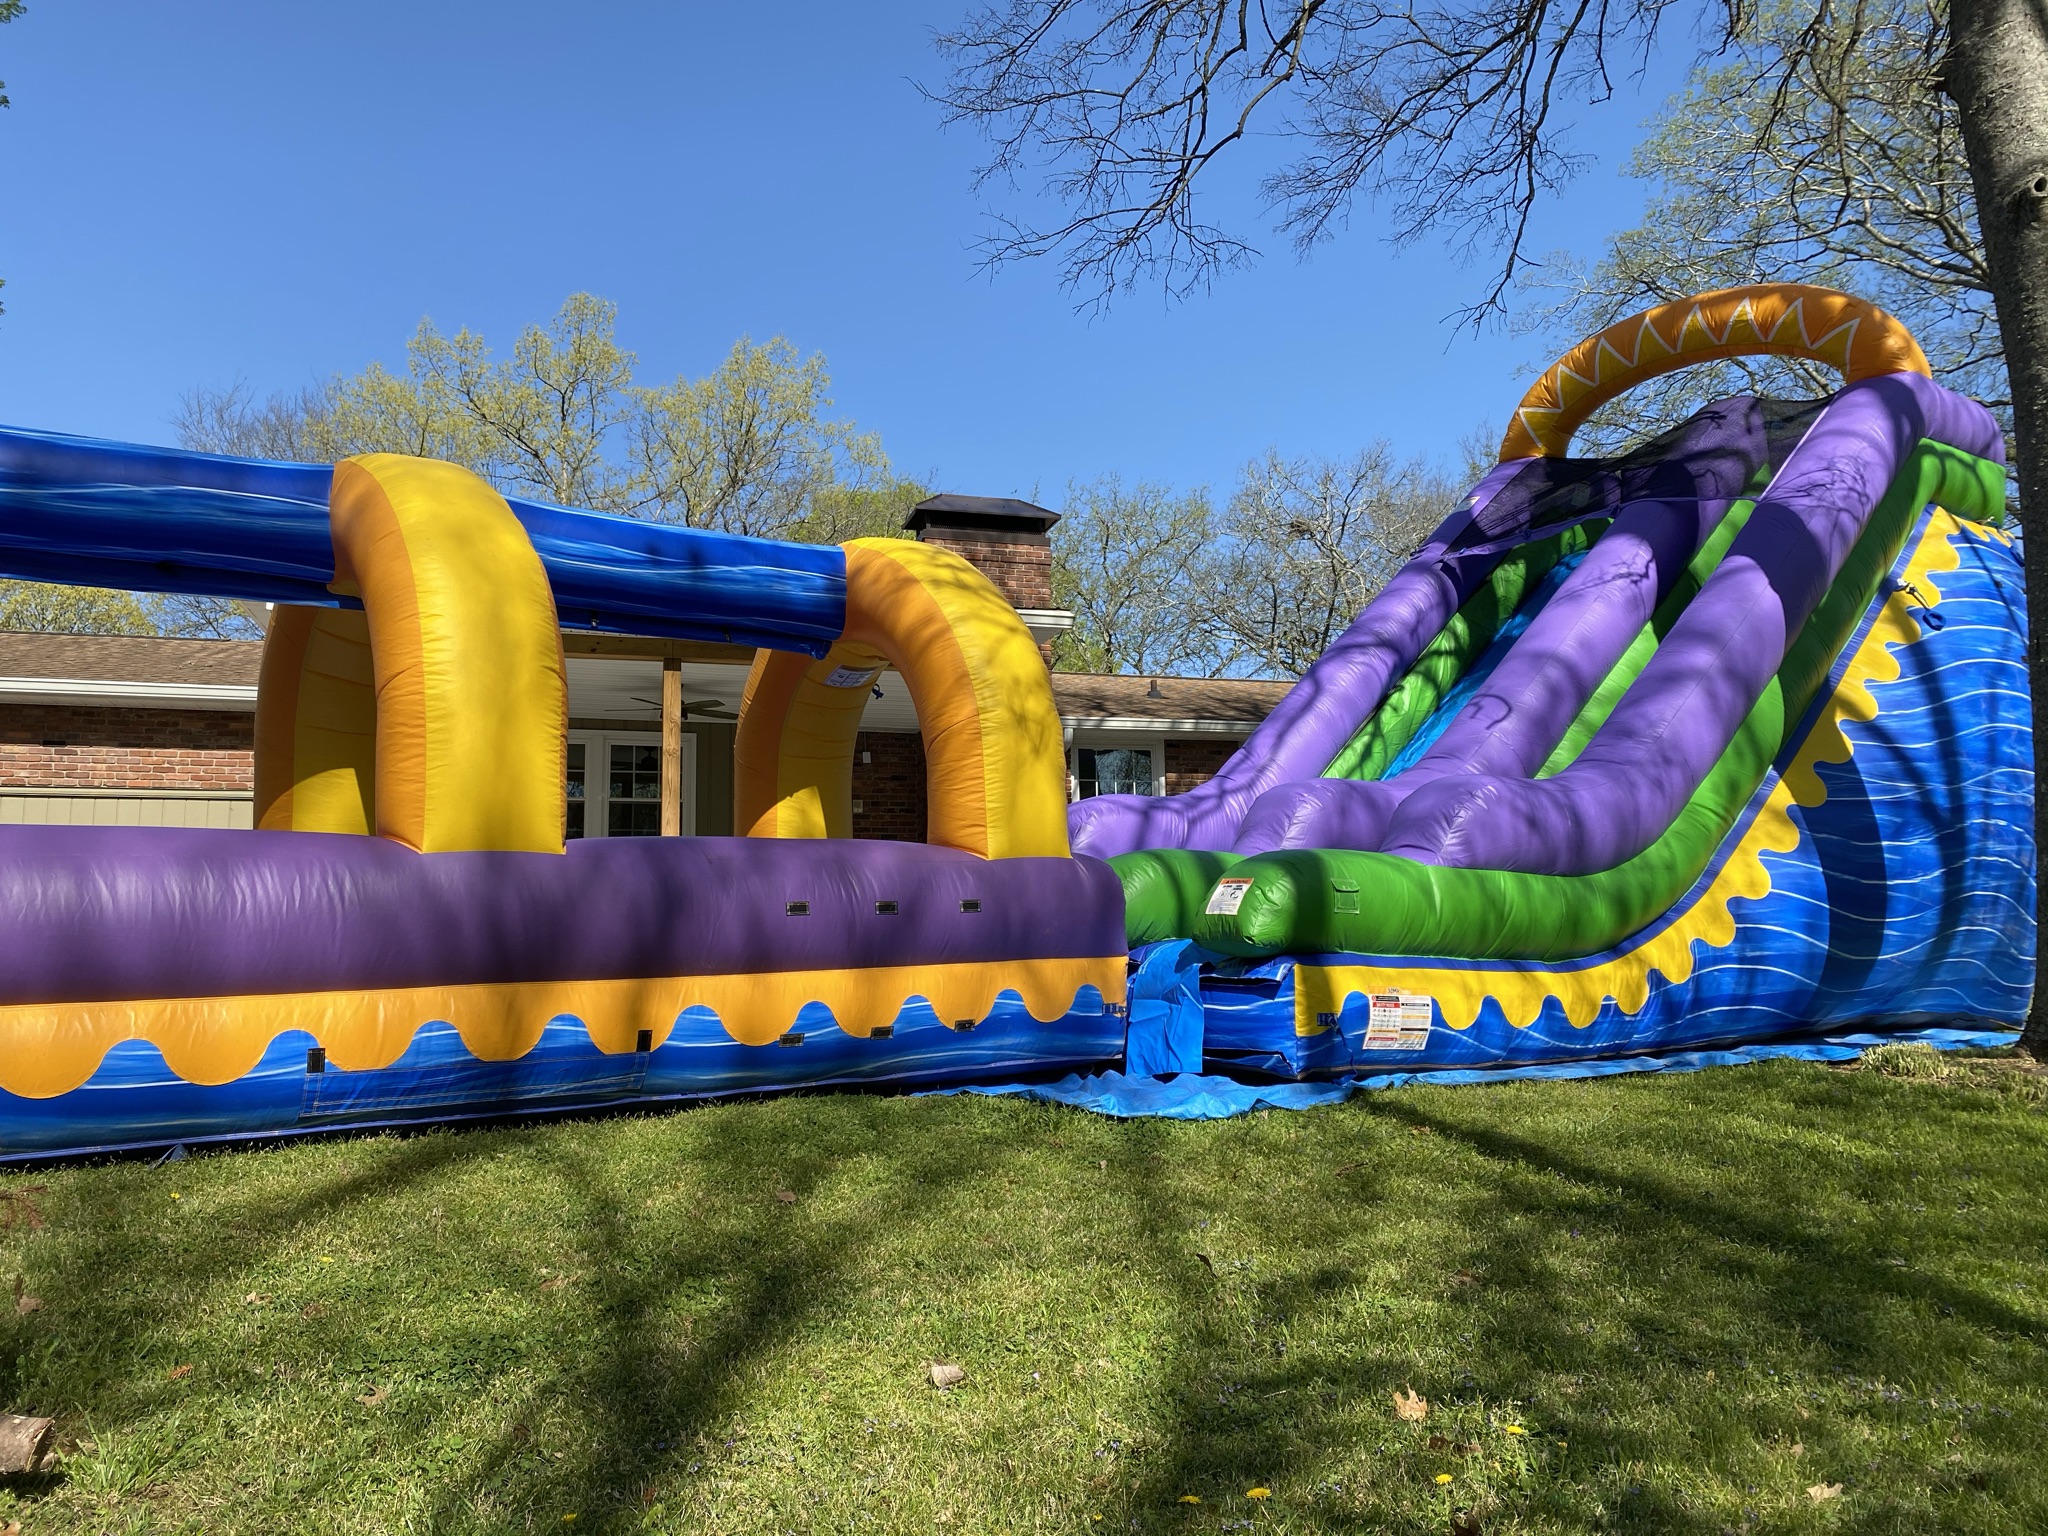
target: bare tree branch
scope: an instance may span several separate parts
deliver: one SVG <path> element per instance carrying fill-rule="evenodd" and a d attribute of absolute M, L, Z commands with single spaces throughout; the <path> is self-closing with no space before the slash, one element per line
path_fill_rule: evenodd
<path fill-rule="evenodd" d="M 1224 156 L 1257 135 L 1296 147 L 1292 158 L 1264 174 L 1259 191 L 1279 230 L 1303 253 L 1331 235 L 1363 196 L 1385 205 L 1396 243 L 1440 233 L 1465 255 L 1488 254 L 1496 265 L 1491 289 L 1464 313 L 1472 322 L 1499 311 L 1525 264 L 1530 215 L 1538 198 L 1567 181 L 1585 161 L 1563 145 L 1558 118 L 1572 100 L 1598 101 L 1613 93 L 1613 59 L 1629 55 L 1640 71 L 1668 0 L 1408 0 L 1014 0 L 939 38 L 952 74 L 931 96 L 954 122 L 974 126 L 991 146 L 976 182 L 983 189 L 1031 181 L 1053 211 L 1044 220 L 999 212 L 982 249 L 990 264 L 1057 254 L 1065 283 L 1090 304 L 1153 280 L 1180 297 L 1257 254 L 1252 245 L 1197 215 L 1195 194 Z M 1732 39 L 1744 23 L 1743 0 L 1722 0 L 1722 36 Z"/>

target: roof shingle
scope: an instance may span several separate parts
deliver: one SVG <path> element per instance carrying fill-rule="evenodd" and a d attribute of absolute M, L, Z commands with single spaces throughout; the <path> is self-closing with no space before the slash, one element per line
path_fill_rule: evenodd
<path fill-rule="evenodd" d="M 139 636 L 110 636 L 0 631 L 0 677 L 176 684 L 255 686 L 264 645 L 259 641 L 230 641 Z"/>

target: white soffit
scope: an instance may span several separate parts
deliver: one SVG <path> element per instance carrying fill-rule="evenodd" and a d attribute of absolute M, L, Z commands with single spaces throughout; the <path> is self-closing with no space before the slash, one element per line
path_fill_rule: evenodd
<path fill-rule="evenodd" d="M 107 707 L 127 705 L 242 712 L 254 712 L 257 690 L 254 685 L 183 683 L 153 683 L 111 679 L 18 678 L 0 677 L 0 701 L 28 704 L 68 704 Z"/>
<path fill-rule="evenodd" d="M 660 719 L 661 661 L 642 657 L 572 656 L 567 658 L 570 716 L 578 721 L 617 721 L 622 729 L 653 729 Z M 692 713 L 691 723 L 732 725 L 742 699 L 749 668 L 734 664 L 685 662 L 679 667 L 685 704 L 710 700 L 713 713 Z M 886 670 L 875 679 L 861 724 L 865 730 L 915 732 L 919 725 L 907 685 L 899 675 Z M 881 690 L 882 698 L 873 698 L 873 687 Z"/>

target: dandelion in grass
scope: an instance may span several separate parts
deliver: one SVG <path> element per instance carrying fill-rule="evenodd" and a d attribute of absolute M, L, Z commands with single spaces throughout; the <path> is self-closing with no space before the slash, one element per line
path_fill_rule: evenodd
<path fill-rule="evenodd" d="M 1437 1474 L 1434 1481 L 1440 1486 L 1449 1484 L 1454 1480 L 1452 1474 L 1446 1472 Z"/>
<path fill-rule="evenodd" d="M 1517 1425 L 1508 1425 L 1505 1432 L 1510 1435 L 1522 1435 L 1526 1433 L 1524 1427 Z"/>
<path fill-rule="evenodd" d="M 1269 1488 L 1261 1486 L 1247 1490 L 1245 1497 L 1254 1500 L 1263 1500 L 1269 1498 L 1271 1492 Z"/>
<path fill-rule="evenodd" d="M 1196 1505 L 1201 1502 L 1199 1496 L 1191 1494 L 1185 1494 L 1178 1497 L 1177 1502 L 1183 1504 Z"/>

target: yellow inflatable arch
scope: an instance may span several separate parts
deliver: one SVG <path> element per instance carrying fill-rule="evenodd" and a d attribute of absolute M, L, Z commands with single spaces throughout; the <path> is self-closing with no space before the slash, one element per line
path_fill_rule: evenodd
<path fill-rule="evenodd" d="M 1061 729 L 1044 661 L 1018 614 L 972 564 L 944 549 L 905 540 L 865 539 L 847 543 L 847 619 L 842 637 L 822 660 L 785 652 L 759 652 L 741 706 L 735 752 L 735 830 L 756 837 L 842 838 L 851 836 L 851 770 L 856 735 L 873 680 L 885 665 L 902 673 L 918 715 L 928 775 L 927 841 L 992 858 L 1070 855 L 1066 815 L 1066 768 Z"/>
<path fill-rule="evenodd" d="M 561 852 L 564 847 L 567 690 L 559 627 L 549 581 L 526 533 L 501 496 L 468 470 L 438 461 L 378 453 L 337 463 L 330 500 L 336 593 L 361 599 L 363 611 L 281 606 L 271 622 L 259 680 L 255 760 L 257 825 L 261 829 L 378 834 L 422 852 L 492 849 Z"/>
<path fill-rule="evenodd" d="M 1637 384 L 1697 363 L 1740 356 L 1785 355 L 1806 358 L 1832 366 L 1850 383 L 1893 372 L 1931 373 L 1925 354 L 1903 324 L 1873 304 L 1830 289 L 1795 283 L 1762 283 L 1722 290 L 1655 307 L 1612 325 L 1578 344 L 1538 377 L 1516 409 L 1500 449 L 1500 461 L 1566 454 L 1575 431 L 1601 406 Z"/>

